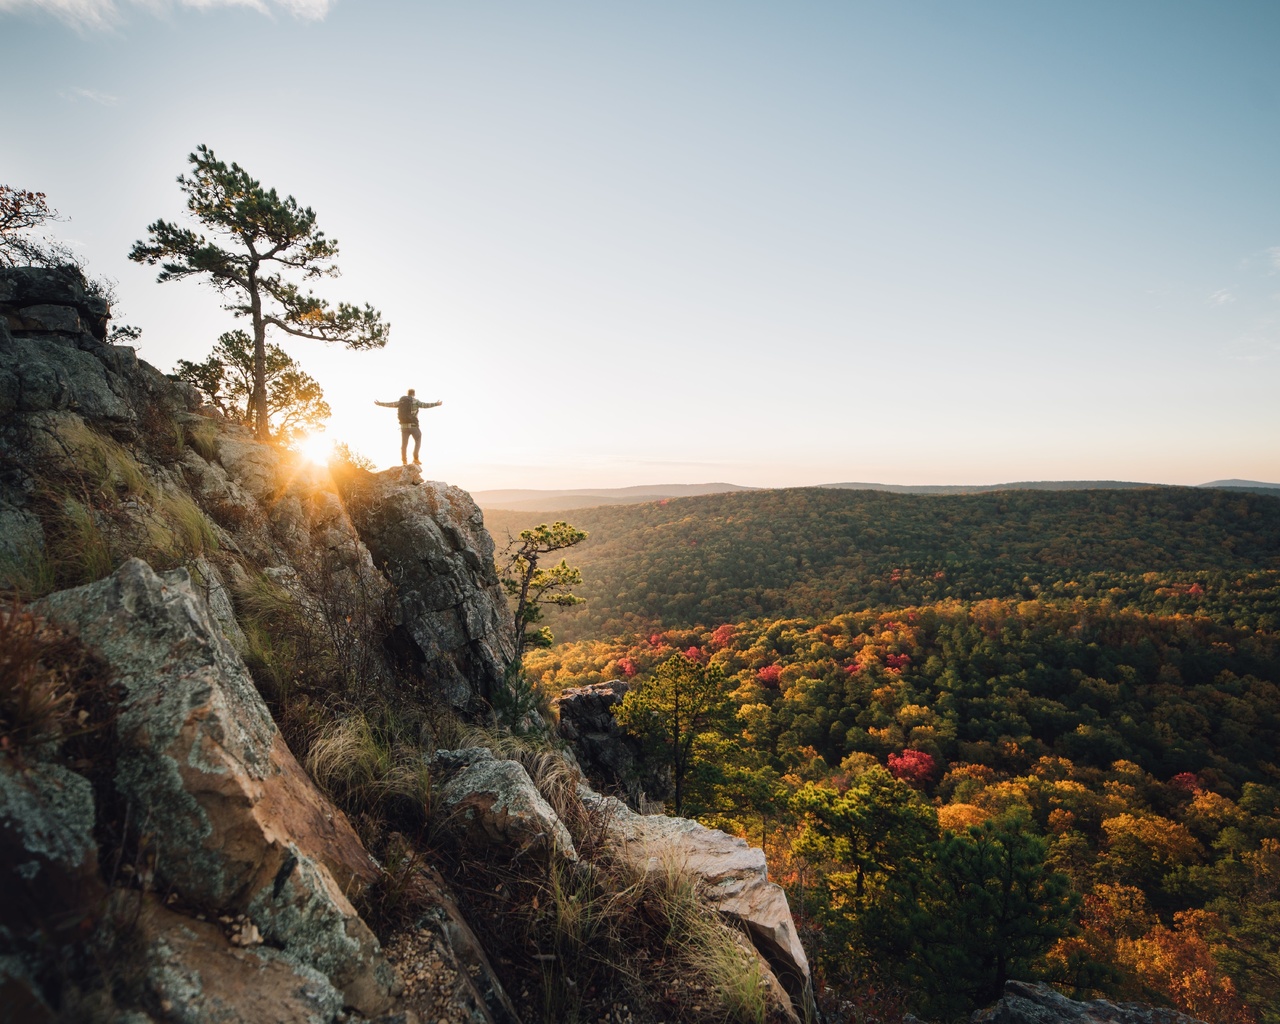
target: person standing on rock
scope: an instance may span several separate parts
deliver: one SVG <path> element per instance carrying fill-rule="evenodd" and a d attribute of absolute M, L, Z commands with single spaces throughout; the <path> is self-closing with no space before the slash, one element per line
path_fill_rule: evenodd
<path fill-rule="evenodd" d="M 422 435 L 418 419 L 418 409 L 442 406 L 442 401 L 427 403 L 419 401 L 415 396 L 415 389 L 410 388 L 405 395 L 392 402 L 375 401 L 375 405 L 388 408 L 397 408 L 401 434 L 401 455 L 402 465 L 407 465 L 407 450 L 408 440 L 412 435 L 414 442 L 413 463 L 421 466 L 420 453 Z"/>

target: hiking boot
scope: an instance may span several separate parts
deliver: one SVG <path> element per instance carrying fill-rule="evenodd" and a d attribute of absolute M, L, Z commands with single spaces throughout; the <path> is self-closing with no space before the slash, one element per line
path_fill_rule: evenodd
<path fill-rule="evenodd" d="M 416 466 L 421 466 L 421 460 L 417 458 L 413 459 L 413 464 Z"/>

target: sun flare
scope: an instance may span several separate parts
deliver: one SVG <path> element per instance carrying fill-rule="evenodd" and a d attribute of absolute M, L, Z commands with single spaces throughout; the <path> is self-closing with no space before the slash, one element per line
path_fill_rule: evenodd
<path fill-rule="evenodd" d="M 315 465 L 322 466 L 327 465 L 332 456 L 335 444 L 334 439 L 323 433 L 315 433 L 308 436 L 299 443 L 299 450 L 306 460 Z"/>

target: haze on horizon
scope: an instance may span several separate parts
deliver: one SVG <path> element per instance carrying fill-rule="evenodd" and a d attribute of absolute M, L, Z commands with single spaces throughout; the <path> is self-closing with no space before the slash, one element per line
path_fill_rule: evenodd
<path fill-rule="evenodd" d="M 324 293 L 380 307 L 394 326 L 387 349 L 367 354 L 276 338 L 323 385 L 334 412 L 329 431 L 385 466 L 398 454 L 394 412 L 373 407 L 410 387 L 445 406 L 422 413 L 427 474 L 473 489 L 602 487 L 723 480 L 758 487 L 861 480 L 898 484 L 974 484 L 1053 479 L 1114 479 L 1191 484 L 1226 478 L 1280 481 L 1280 210 L 1275 171 L 1280 164 L 1280 8 L 1271 2 L 1036 6 L 1007 2 L 837 3 L 465 4 L 330 0 L 0 0 L 6 69 L 0 92 L 14 125 L 0 153 L 0 182 L 46 192 L 91 271 L 117 280 L 119 319 L 143 327 L 140 355 L 162 369 L 203 356 L 232 321 L 211 289 L 194 283 L 162 285 L 124 255 L 152 220 L 182 213 L 175 177 L 200 142 L 318 212 L 321 228 L 341 241 L 343 276 Z"/>

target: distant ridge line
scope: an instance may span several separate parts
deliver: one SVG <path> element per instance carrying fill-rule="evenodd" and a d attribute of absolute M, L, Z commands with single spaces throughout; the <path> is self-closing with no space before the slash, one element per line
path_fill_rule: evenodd
<path fill-rule="evenodd" d="M 472 495 L 482 508 L 515 511 L 564 511 L 601 506 L 636 504 L 667 499 L 737 492 L 798 489 L 804 488 L 757 488 L 722 482 L 700 484 L 642 485 L 618 488 L 542 489 L 504 489 L 475 491 Z M 1014 490 L 1068 491 L 1101 489 L 1112 490 L 1183 486 L 1148 482 L 1105 480 L 1069 480 L 1065 481 L 1022 481 L 982 485 L 900 485 L 869 482 L 835 482 L 808 486 L 823 489 L 862 490 L 902 494 L 929 495 L 962 495 Z M 1241 490 L 1280 497 L 1280 484 L 1238 479 L 1224 479 L 1194 486 L 1203 489 Z"/>
<path fill-rule="evenodd" d="M 472 491 L 472 497 L 481 507 L 531 511 L 558 510 L 617 504 L 636 504 L 660 499 L 757 490 L 761 489 L 724 482 L 714 482 L 703 484 L 677 484 L 641 485 L 618 488 L 540 489 L 501 489 Z"/>
<path fill-rule="evenodd" d="M 823 484 L 818 486 L 834 489 L 869 490 L 915 494 L 954 494 L 981 493 L 1004 490 L 1075 490 L 1098 489 L 1137 489 L 1169 485 L 1134 481 L 1093 480 L 1089 481 L 1025 481 L 1001 483 L 986 485 L 900 485 L 854 482 L 843 482 Z"/>

